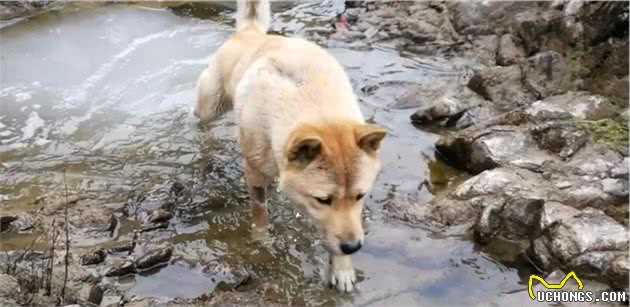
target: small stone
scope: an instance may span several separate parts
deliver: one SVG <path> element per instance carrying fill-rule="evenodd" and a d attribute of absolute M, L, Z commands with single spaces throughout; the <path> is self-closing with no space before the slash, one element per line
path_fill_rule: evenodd
<path fill-rule="evenodd" d="M 125 260 L 117 263 L 111 267 L 105 272 L 105 276 L 110 277 L 121 276 L 133 273 L 137 272 L 136 271 L 136 267 L 134 262 L 129 260 Z"/>
<path fill-rule="evenodd" d="M 104 261 L 106 256 L 106 255 L 104 250 L 99 248 L 100 249 L 93 250 L 86 253 L 81 256 L 81 264 L 83 265 L 87 265 L 98 264 Z"/>
<path fill-rule="evenodd" d="M 170 246 L 166 246 L 168 247 L 159 248 L 148 252 L 143 255 L 137 259 L 135 263 L 137 268 L 142 270 L 146 269 L 163 264 L 169 261 L 172 255 L 173 248 Z"/>
<path fill-rule="evenodd" d="M 525 52 L 521 49 L 517 47 L 511 34 L 504 34 L 501 38 L 499 43 L 499 47 L 496 61 L 498 65 L 503 66 L 509 66 L 517 63 L 521 59 L 525 57 Z"/>
<path fill-rule="evenodd" d="M 572 183 L 568 181 L 563 181 L 555 184 L 556 187 L 560 189 L 564 189 L 568 188 L 572 186 Z"/>
<path fill-rule="evenodd" d="M 80 289 L 78 293 L 78 298 L 77 298 L 80 302 L 84 302 L 93 304 L 98 305 L 101 303 L 103 296 L 103 290 L 97 285 L 92 284 L 88 284 Z"/>
<path fill-rule="evenodd" d="M 100 304 L 101 307 L 118 307 L 120 304 L 123 298 L 122 296 L 104 296 Z"/>
<path fill-rule="evenodd" d="M 172 213 L 162 208 L 155 210 L 150 214 L 149 221 L 156 224 L 166 222 L 172 217 Z"/>

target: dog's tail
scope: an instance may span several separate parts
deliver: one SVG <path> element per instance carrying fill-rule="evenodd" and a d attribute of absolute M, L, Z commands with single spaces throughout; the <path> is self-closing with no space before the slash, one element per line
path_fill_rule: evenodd
<path fill-rule="evenodd" d="M 237 11 L 236 15 L 237 31 L 253 26 L 263 32 L 267 32 L 269 28 L 271 20 L 270 0 L 237 0 Z"/>

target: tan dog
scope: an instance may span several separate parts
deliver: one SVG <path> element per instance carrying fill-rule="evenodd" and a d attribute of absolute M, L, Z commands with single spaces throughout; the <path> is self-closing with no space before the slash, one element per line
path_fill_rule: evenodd
<path fill-rule="evenodd" d="M 363 243 L 362 212 L 364 196 L 369 192 L 380 169 L 380 161 L 377 151 L 386 131 L 382 128 L 365 123 L 348 78 L 336 60 L 320 47 L 305 40 L 266 34 L 270 18 L 269 1 L 238 1 L 237 29 L 227 42 L 218 49 L 198 81 L 198 98 L 194 114 L 202 120 L 214 119 L 233 106 L 239 127 L 240 142 L 255 227 L 267 227 L 268 215 L 265 198 L 266 191 L 273 178 L 279 177 L 279 187 L 291 200 L 303 205 L 323 231 L 325 246 L 331 255 L 328 281 L 339 290 L 353 291 L 355 276 L 350 255 L 360 249 Z"/>

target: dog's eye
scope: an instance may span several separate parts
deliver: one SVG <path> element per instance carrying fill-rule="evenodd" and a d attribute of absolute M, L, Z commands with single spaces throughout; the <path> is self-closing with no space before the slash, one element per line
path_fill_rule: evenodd
<path fill-rule="evenodd" d="M 357 195 L 356 198 L 357 201 L 363 198 L 365 194 L 363 193 L 361 193 Z"/>
<path fill-rule="evenodd" d="M 332 202 L 332 197 L 323 198 L 315 197 L 314 198 L 321 204 L 326 205 L 330 205 Z"/>

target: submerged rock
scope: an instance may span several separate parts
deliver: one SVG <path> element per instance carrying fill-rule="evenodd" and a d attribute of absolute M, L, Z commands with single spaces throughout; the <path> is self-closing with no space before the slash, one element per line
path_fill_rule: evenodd
<path fill-rule="evenodd" d="M 89 251 L 81 256 L 81 264 L 83 265 L 87 265 L 98 264 L 104 261 L 106 256 L 106 254 L 104 250 L 99 248 L 99 249 Z"/>
<path fill-rule="evenodd" d="M 109 268 L 105 271 L 104 275 L 108 277 L 112 277 L 121 276 L 133 273 L 137 272 L 136 271 L 136 267 L 134 262 L 129 260 L 124 260 L 126 261 L 120 261 L 115 263 Z"/>
<path fill-rule="evenodd" d="M 156 249 L 150 251 L 144 254 L 138 258 L 135 262 L 137 269 L 142 270 L 151 268 L 160 265 L 167 263 L 170 259 L 172 255 L 173 249 L 170 245 L 165 247 L 160 247 Z"/>

